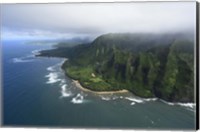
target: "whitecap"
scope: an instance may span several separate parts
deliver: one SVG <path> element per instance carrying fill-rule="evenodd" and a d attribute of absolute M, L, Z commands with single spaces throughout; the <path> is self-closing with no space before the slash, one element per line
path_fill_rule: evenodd
<path fill-rule="evenodd" d="M 19 63 L 30 62 L 34 61 L 34 56 L 32 55 L 27 55 L 23 57 L 13 58 L 12 61 L 14 63 Z"/>
<path fill-rule="evenodd" d="M 62 96 L 60 97 L 68 97 L 72 96 L 72 94 L 67 92 L 62 92 Z"/>
<path fill-rule="evenodd" d="M 47 67 L 47 71 L 54 71 L 59 67 L 61 66 L 61 63 L 58 63 L 52 66 Z"/>
<path fill-rule="evenodd" d="M 79 104 L 83 103 L 84 98 L 81 94 L 77 94 L 77 96 L 76 97 L 72 98 L 71 102 L 75 104 Z"/>
<path fill-rule="evenodd" d="M 54 68 L 54 66 L 51 66 L 46 68 L 48 69 L 46 70 L 51 71 L 55 71 Z"/>
<path fill-rule="evenodd" d="M 135 105 L 135 102 L 133 102 L 129 105 Z"/>
<path fill-rule="evenodd" d="M 155 101 L 158 99 L 156 98 L 138 98 L 140 97 L 137 98 L 133 97 L 119 96 L 111 96 L 113 97 L 109 96 L 100 96 L 102 100 L 107 100 L 105 101 L 120 99 L 126 99 L 130 101 L 132 101 L 138 103 L 142 103 L 150 101 Z"/>
<path fill-rule="evenodd" d="M 175 105 L 175 103 L 165 101 L 165 100 L 160 99 L 160 101 L 166 104 L 174 106 L 172 105 Z"/>
<path fill-rule="evenodd" d="M 33 49 L 32 54 L 37 55 L 41 54 L 39 52 L 42 50 L 34 50 Z"/>
<path fill-rule="evenodd" d="M 120 97 L 113 95 L 100 95 L 99 97 L 103 100 L 107 101 L 119 99 Z"/>
<path fill-rule="evenodd" d="M 111 98 L 109 97 L 105 97 L 101 96 L 101 99 L 107 101 L 111 100 Z"/>
<path fill-rule="evenodd" d="M 158 99 L 156 98 L 146 98 L 142 100 L 146 101 L 156 101 Z"/>
<path fill-rule="evenodd" d="M 61 79 L 59 86 L 60 85 L 61 86 L 66 83 L 65 79 Z"/>
<path fill-rule="evenodd" d="M 61 98 L 65 97 L 69 97 L 72 96 L 72 93 L 65 88 L 67 88 L 67 84 L 65 84 L 61 86 L 61 95 L 62 93 Z"/>
<path fill-rule="evenodd" d="M 138 103 L 143 103 L 143 100 L 142 99 L 138 99 L 130 97 L 125 97 L 125 99 Z"/>
<path fill-rule="evenodd" d="M 196 105 L 197 104 L 191 103 L 177 103 L 177 105 L 186 107 L 191 108 L 193 109 Z"/>
<path fill-rule="evenodd" d="M 44 50 L 51 50 L 51 48 L 40 48 L 42 49 L 37 49 L 30 52 L 34 55 L 40 55 L 40 52 Z"/>
<path fill-rule="evenodd" d="M 125 97 L 121 96 L 118 98 L 122 99 Z"/>
<path fill-rule="evenodd" d="M 195 103 L 187 103 L 173 102 L 175 103 L 165 101 L 161 99 L 160 99 L 163 103 L 174 106 L 175 105 L 176 105 L 188 108 L 188 110 L 192 110 L 193 111 L 196 105 Z"/>
<path fill-rule="evenodd" d="M 28 59 L 24 60 L 23 58 L 13 58 L 12 61 L 14 63 L 19 63 L 30 62 L 34 61 L 32 59 L 30 60 L 26 60 Z"/>
<path fill-rule="evenodd" d="M 119 98 L 120 97 L 115 96 L 111 98 L 113 99 L 111 100 L 115 100 Z"/>
<path fill-rule="evenodd" d="M 65 91 L 67 86 L 67 84 L 65 84 L 61 86 L 62 91 Z"/>
<path fill-rule="evenodd" d="M 47 77 L 48 79 L 49 80 L 45 83 L 50 84 L 55 83 L 60 81 L 62 80 L 58 78 L 58 73 L 54 72 L 53 72 L 49 73 L 49 74 L 44 77 Z"/>

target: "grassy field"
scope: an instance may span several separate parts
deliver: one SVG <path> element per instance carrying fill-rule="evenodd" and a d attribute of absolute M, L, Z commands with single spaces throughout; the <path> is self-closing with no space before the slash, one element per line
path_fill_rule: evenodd
<path fill-rule="evenodd" d="M 111 90 L 111 85 L 103 80 L 101 76 L 95 74 L 95 73 L 92 67 L 89 66 L 85 67 L 70 66 L 65 69 L 66 74 L 72 78 L 80 81 L 81 85 L 82 85 L 87 88 L 95 91 L 107 91 Z"/>

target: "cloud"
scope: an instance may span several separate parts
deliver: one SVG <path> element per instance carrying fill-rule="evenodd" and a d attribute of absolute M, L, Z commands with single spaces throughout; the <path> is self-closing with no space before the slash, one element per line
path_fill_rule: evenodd
<path fill-rule="evenodd" d="M 3 27 L 9 29 L 9 31 L 14 33 L 18 32 L 28 37 L 33 36 L 29 34 L 41 36 L 54 37 L 69 37 L 75 35 L 83 36 L 86 35 L 91 35 L 96 36 L 104 33 L 117 32 L 170 32 L 185 31 L 190 30 L 194 31 L 195 27 L 195 2 L 134 2 L 132 3 L 86 3 L 82 4 L 78 3 L 74 4 L 22 4 L 2 5 L 1 22 Z"/>
<path fill-rule="evenodd" d="M 70 33 L 65 33 L 55 32 L 43 30 L 38 30 L 34 29 L 30 30 L 14 30 L 6 28 L 3 28 L 1 35 L 1 38 L 4 40 L 35 40 L 52 40 L 67 39 L 71 39 L 76 37 L 77 38 L 83 39 L 85 38 L 89 38 L 91 37 L 90 34 L 86 34 Z"/>

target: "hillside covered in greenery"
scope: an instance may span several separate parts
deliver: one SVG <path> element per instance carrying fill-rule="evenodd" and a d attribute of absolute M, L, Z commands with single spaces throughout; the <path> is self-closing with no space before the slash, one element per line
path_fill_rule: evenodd
<path fill-rule="evenodd" d="M 182 35 L 160 34 L 106 34 L 96 38 L 93 42 L 86 44 L 82 44 L 74 46 L 67 46 L 57 47 L 56 49 L 41 51 L 39 56 L 60 57 L 68 58 L 69 60 L 64 63 L 62 67 L 66 74 L 70 77 L 79 81 L 81 85 L 91 90 L 98 91 L 106 91 L 126 89 L 136 95 L 143 97 L 156 97 L 173 102 L 194 102 L 194 44 L 193 40 L 186 38 Z"/>

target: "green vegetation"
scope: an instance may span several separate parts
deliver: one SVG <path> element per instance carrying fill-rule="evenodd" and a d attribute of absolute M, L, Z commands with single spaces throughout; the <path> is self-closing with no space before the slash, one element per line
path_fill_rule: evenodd
<path fill-rule="evenodd" d="M 105 82 L 102 78 L 101 76 L 96 76 L 94 73 L 94 72 L 93 68 L 89 66 L 85 67 L 69 66 L 63 70 L 67 71 L 66 72 L 68 76 L 72 78 L 80 81 L 83 86 L 89 89 L 97 91 L 104 91 L 108 89 L 111 89 L 111 85 L 110 84 Z M 66 62 L 65 65 L 67 65 Z M 63 67 L 65 67 L 64 65 Z"/>
<path fill-rule="evenodd" d="M 142 97 L 156 97 L 164 99 L 168 101 L 193 102 L 194 100 L 194 54 L 194 46 L 193 42 L 178 35 L 165 35 L 143 34 L 107 34 L 99 37 L 90 44 L 85 44 L 61 48 L 59 47 L 56 49 L 41 52 L 40 56 L 47 56 L 66 57 L 70 59 L 64 63 L 62 67 L 67 75 L 72 78 L 80 81 L 81 85 L 89 89 L 96 91 L 106 91 L 126 89 L 135 94 Z"/>

